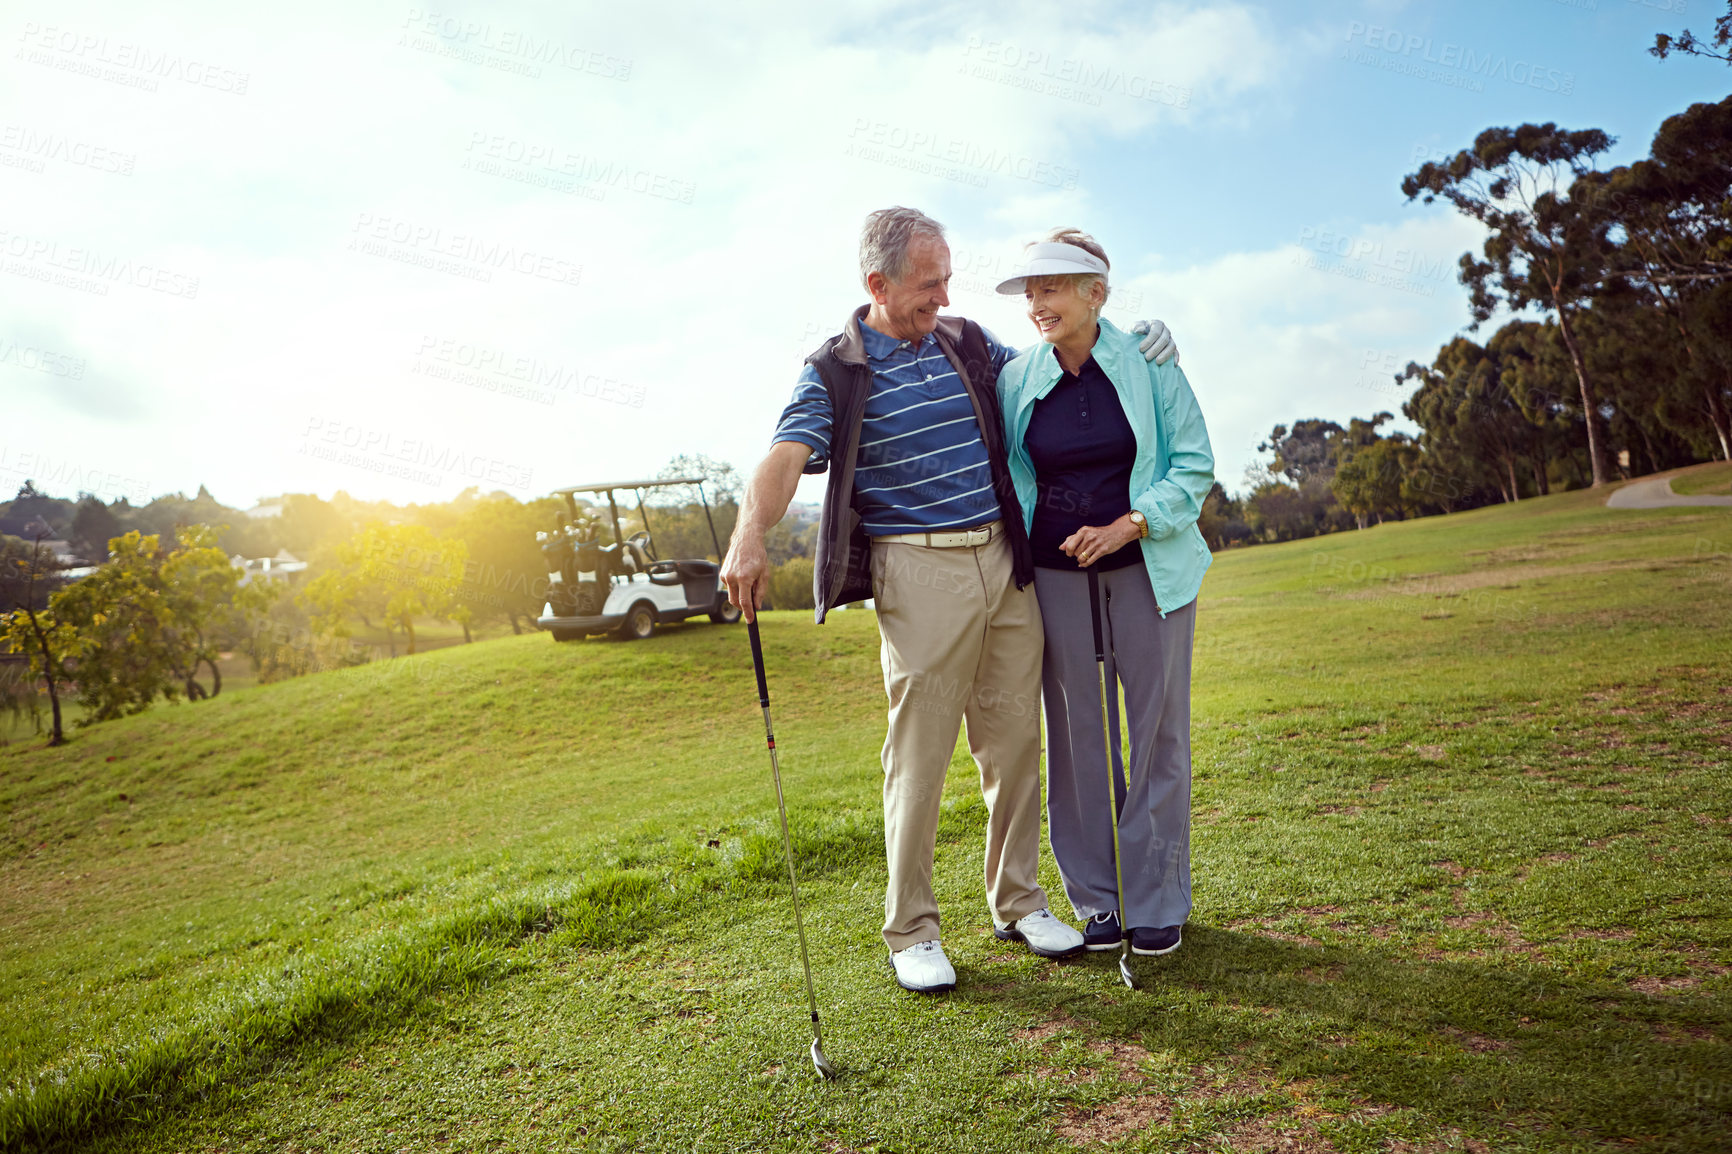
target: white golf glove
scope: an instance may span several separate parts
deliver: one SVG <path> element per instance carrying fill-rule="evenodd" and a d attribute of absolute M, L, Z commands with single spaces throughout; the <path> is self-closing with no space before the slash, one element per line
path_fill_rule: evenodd
<path fill-rule="evenodd" d="M 1175 342 L 1166 324 L 1157 319 L 1138 321 L 1130 330 L 1133 335 L 1144 336 L 1139 346 L 1146 360 L 1165 365 L 1169 360 L 1178 363 L 1179 355 Z"/>

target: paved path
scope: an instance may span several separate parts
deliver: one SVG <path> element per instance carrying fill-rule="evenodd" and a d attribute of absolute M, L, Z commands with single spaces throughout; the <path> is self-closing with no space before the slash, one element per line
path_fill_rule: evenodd
<path fill-rule="evenodd" d="M 1732 507 L 1732 496 L 1701 495 L 1678 495 L 1671 490 L 1669 477 L 1632 482 L 1613 493 L 1605 502 L 1607 507 L 1625 509 L 1646 509 L 1676 506 L 1711 506 Z"/>

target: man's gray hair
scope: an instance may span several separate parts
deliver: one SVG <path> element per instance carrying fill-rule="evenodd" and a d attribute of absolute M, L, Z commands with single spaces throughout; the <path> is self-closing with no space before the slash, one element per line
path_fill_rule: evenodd
<path fill-rule="evenodd" d="M 892 282 L 901 282 L 908 273 L 910 244 L 915 236 L 927 235 L 939 240 L 944 240 L 944 229 L 940 223 L 915 209 L 894 205 L 869 214 L 862 229 L 860 245 L 860 270 L 864 285 L 872 272 L 879 272 Z"/>

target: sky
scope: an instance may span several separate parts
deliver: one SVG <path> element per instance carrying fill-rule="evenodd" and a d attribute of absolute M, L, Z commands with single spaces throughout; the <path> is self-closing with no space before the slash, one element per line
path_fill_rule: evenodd
<path fill-rule="evenodd" d="M 1648 56 L 1655 32 L 1709 31 L 1716 7 L 1698 0 L 1476 0 L 1437 2 L 951 4 L 319 2 L 293 6 L 3 0 L 0 72 L 0 484 L 140 501 L 201 486 L 238 508 L 286 491 L 438 503 L 473 485 L 527 499 L 564 485 L 654 475 L 677 454 L 703 454 L 748 472 L 762 455 L 804 358 L 863 301 L 856 246 L 865 213 L 890 204 L 914 205 L 946 224 L 954 261 L 950 306 L 1022 348 L 1036 339 L 1019 301 L 991 292 L 1026 242 L 1059 225 L 1093 232 L 1113 262 L 1110 320 L 1161 319 L 1172 327 L 1210 429 L 1220 481 L 1236 491 L 1273 424 L 1400 411 L 1395 371 L 1431 356 L 1470 321 L 1454 265 L 1482 236 L 1450 208 L 1405 202 L 1400 178 L 1492 126 L 1548 121 L 1616 136 L 1607 165 L 1642 157 L 1664 117 L 1726 95 L 1732 71 L 1717 62 Z M 798 499 L 818 500 L 823 479 L 807 478 Z"/>

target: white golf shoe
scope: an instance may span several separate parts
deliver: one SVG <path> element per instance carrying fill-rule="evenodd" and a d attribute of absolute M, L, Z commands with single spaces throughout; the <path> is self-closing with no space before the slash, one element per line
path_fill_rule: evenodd
<path fill-rule="evenodd" d="M 1058 919 L 1046 907 L 1007 925 L 1000 925 L 995 921 L 995 936 L 1000 940 L 1025 942 L 1032 952 L 1042 957 L 1055 958 L 1067 957 L 1082 951 L 1085 944 L 1083 935 L 1074 928 Z"/>
<path fill-rule="evenodd" d="M 956 975 L 938 940 L 932 939 L 916 943 L 902 950 L 892 952 L 890 958 L 897 982 L 904 988 L 917 993 L 938 993 L 955 990 Z"/>

